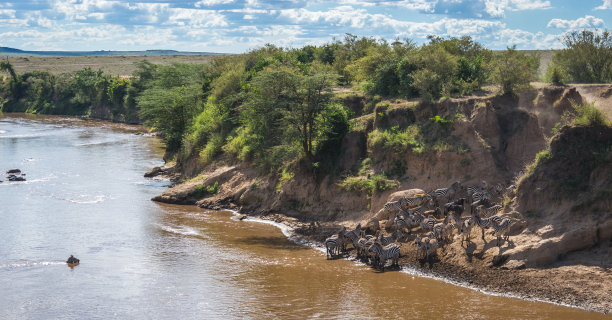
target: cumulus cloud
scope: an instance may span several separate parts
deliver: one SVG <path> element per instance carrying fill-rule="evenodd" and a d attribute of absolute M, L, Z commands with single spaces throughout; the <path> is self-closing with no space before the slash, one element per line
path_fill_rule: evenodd
<path fill-rule="evenodd" d="M 612 0 L 603 0 L 603 1 L 602 5 L 595 8 L 595 10 L 607 10 L 612 9 Z"/>
<path fill-rule="evenodd" d="M 596 28 L 600 28 L 605 27 L 605 23 L 603 19 L 597 18 L 593 16 L 587 15 L 587 16 L 573 20 L 568 20 L 560 19 L 556 18 L 551 20 L 547 25 L 548 28 L 564 29 L 571 30 L 583 29 Z"/>

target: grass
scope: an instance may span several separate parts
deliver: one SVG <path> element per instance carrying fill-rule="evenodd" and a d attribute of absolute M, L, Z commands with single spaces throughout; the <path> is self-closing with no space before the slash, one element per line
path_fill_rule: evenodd
<path fill-rule="evenodd" d="M 9 60 L 18 74 L 34 71 L 35 70 L 48 71 L 54 74 L 68 73 L 80 70 L 84 68 L 89 67 L 95 70 L 101 69 L 106 73 L 121 76 L 131 76 L 136 67 L 135 63 L 145 60 L 154 64 L 167 65 L 174 63 L 193 63 L 200 64 L 208 62 L 214 59 L 215 55 L 177 55 L 173 56 L 98 56 L 76 57 L 9 57 Z"/>

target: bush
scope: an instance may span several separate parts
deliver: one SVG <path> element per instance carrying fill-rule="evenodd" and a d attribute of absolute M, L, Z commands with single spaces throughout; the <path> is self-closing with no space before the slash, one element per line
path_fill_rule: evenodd
<path fill-rule="evenodd" d="M 420 153 L 424 151 L 424 147 L 421 141 L 422 139 L 419 127 L 416 125 L 412 125 L 404 130 L 400 130 L 396 128 L 392 128 L 391 130 L 384 130 L 376 129 L 368 134 L 368 148 L 370 149 L 381 148 L 391 150 L 397 153 L 402 153 L 411 150 L 416 153 Z"/>
<path fill-rule="evenodd" d="M 370 196 L 378 192 L 381 192 L 389 189 L 398 187 L 399 183 L 397 181 L 388 179 L 383 175 L 368 175 L 367 177 L 359 176 L 347 177 L 339 183 L 339 186 L 348 191 L 355 191 L 366 192 Z"/>
<path fill-rule="evenodd" d="M 593 126 L 597 125 L 602 126 L 609 126 L 610 122 L 605 114 L 601 111 L 595 107 L 593 103 L 589 103 L 581 105 L 572 105 L 576 111 L 576 115 L 573 123 L 578 126 Z"/>

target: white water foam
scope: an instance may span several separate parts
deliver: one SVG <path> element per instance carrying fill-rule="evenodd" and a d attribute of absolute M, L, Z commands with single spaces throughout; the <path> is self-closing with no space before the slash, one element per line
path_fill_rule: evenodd
<path fill-rule="evenodd" d="M 58 265 L 65 264 L 65 262 L 61 261 L 30 261 L 21 263 L 4 264 L 0 265 L 0 269 L 17 269 L 31 267 L 43 266 Z"/>
<path fill-rule="evenodd" d="M 465 282 L 458 281 L 429 273 L 410 267 L 402 266 L 400 272 L 415 276 L 444 282 L 453 285 L 472 290 L 488 295 L 502 297 L 519 299 L 529 301 L 547 303 L 567 307 L 575 308 L 587 311 L 594 311 L 589 309 L 561 302 L 552 301 L 544 299 L 532 297 L 528 297 L 512 293 L 504 293 L 482 289 Z M 326 252 L 325 248 L 322 246 L 297 236 L 296 235 L 292 228 L 284 224 L 258 218 L 248 217 L 242 221 L 250 221 L 272 225 L 280 229 L 283 234 L 291 241 L 300 245 L 305 245 L 324 253 Z M 238 220 L 238 216 L 243 216 L 239 212 L 234 210 L 224 209 L 225 211 L 229 211 L 234 215 L 233 220 Z M 354 258 L 345 258 L 345 260 L 353 261 L 357 265 L 364 266 L 365 264 L 359 260 Z"/>
<path fill-rule="evenodd" d="M 112 199 L 112 197 L 104 195 L 97 195 L 92 199 L 86 199 L 90 196 L 86 195 L 80 195 L 78 199 L 70 198 L 57 198 L 57 199 L 69 201 L 69 202 L 79 204 L 94 204 L 102 202 L 108 199 Z"/>
<path fill-rule="evenodd" d="M 158 228 L 167 232 L 172 233 L 183 235 L 192 236 L 203 236 L 200 232 L 193 228 L 184 226 L 182 227 L 174 227 L 166 225 L 162 225 L 156 224 Z"/>

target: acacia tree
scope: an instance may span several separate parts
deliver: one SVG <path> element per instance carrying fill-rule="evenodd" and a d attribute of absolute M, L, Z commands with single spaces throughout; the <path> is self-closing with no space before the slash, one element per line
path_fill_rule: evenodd
<path fill-rule="evenodd" d="M 250 116 L 246 120 L 255 129 L 251 131 L 257 133 L 267 141 L 279 142 L 278 138 L 282 135 L 285 140 L 298 142 L 306 157 L 312 161 L 314 157 L 314 143 L 322 128 L 322 116 L 329 106 L 331 99 L 331 88 L 334 78 L 331 74 L 323 73 L 316 73 L 312 75 L 300 75 L 290 71 L 281 69 L 282 70 L 264 70 L 253 81 L 253 95 L 247 105 L 249 109 L 246 114 Z"/>

